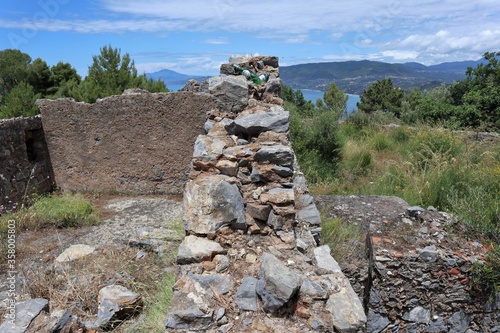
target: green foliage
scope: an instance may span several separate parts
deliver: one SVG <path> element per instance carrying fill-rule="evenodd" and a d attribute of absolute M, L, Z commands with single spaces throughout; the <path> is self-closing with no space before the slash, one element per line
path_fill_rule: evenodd
<path fill-rule="evenodd" d="M 3 105 L 0 106 L 0 118 L 11 118 L 21 116 L 30 116 L 35 115 L 39 112 L 37 108 L 34 103 L 40 96 L 40 94 L 36 94 L 32 86 L 25 82 L 21 82 L 12 89 L 4 96 Z"/>
<path fill-rule="evenodd" d="M 324 92 L 324 96 L 323 98 L 326 108 L 335 110 L 340 113 L 345 115 L 347 108 L 347 103 L 348 97 L 344 91 L 340 90 L 333 81 L 326 92 Z"/>
<path fill-rule="evenodd" d="M 112 95 L 122 94 L 124 90 L 131 88 L 140 88 L 154 90 L 151 92 L 168 91 L 166 87 L 162 81 L 155 81 L 151 79 L 147 79 L 145 75 L 138 76 L 134 62 L 128 53 L 121 55 L 121 50 L 117 48 L 113 48 L 109 45 L 101 48 L 99 55 L 93 56 L 93 63 L 89 68 L 87 77 L 84 79 L 80 87 L 81 98 L 86 102 L 93 103 L 97 99 Z"/>
<path fill-rule="evenodd" d="M 292 144 L 300 163 L 302 169 L 309 169 L 308 178 L 309 182 L 319 182 L 332 177 L 338 163 L 341 159 L 341 153 L 342 141 L 338 135 L 339 119 L 340 115 L 332 110 L 319 110 L 309 117 L 304 117 L 292 107 L 291 112 L 291 124 L 290 131 Z"/>
<path fill-rule="evenodd" d="M 288 105 L 293 107 L 299 114 L 307 116 L 311 116 L 313 114 L 315 106 L 309 101 L 305 99 L 301 90 L 295 90 L 285 85 L 282 88 L 282 97 L 284 101 L 289 103 Z"/>
<path fill-rule="evenodd" d="M 166 274 L 164 278 L 157 284 L 158 288 L 157 292 L 151 295 L 146 299 L 145 312 L 138 324 L 131 328 L 130 332 L 137 333 L 147 332 L 156 333 L 161 333 L 165 332 L 165 314 L 167 313 L 173 294 L 173 287 L 176 281 L 175 274 Z"/>
<path fill-rule="evenodd" d="M 50 79 L 51 75 L 51 71 L 49 67 L 45 61 L 40 58 L 37 58 L 31 63 L 30 70 L 28 77 L 28 83 L 33 87 L 35 92 L 40 94 L 41 96 L 45 96 L 47 93 L 47 91 L 51 84 Z"/>
<path fill-rule="evenodd" d="M 49 226 L 64 227 L 72 227 L 86 225 L 94 225 L 100 222 L 97 212 L 88 200 L 80 194 L 65 193 L 64 195 L 49 195 L 36 198 L 34 204 L 28 208 L 22 209 L 14 213 L 0 216 L 0 233 L 5 232 L 4 228 L 7 221 L 12 219 L 16 221 L 16 227 L 21 230 L 41 228 Z"/>
<path fill-rule="evenodd" d="M 6 49 L 0 52 L 0 97 L 6 94 L 23 81 L 25 81 L 29 74 L 31 58 L 28 54 L 22 53 L 21 51 L 13 49 Z"/>
<path fill-rule="evenodd" d="M 471 283 L 473 290 L 480 292 L 484 295 L 493 297 L 500 292 L 500 247 L 491 244 L 489 251 L 485 258 L 484 263 L 477 261 L 472 265 Z"/>
<path fill-rule="evenodd" d="M 15 220 L 16 231 L 32 230 L 50 226 L 61 227 L 67 227 L 88 226 L 100 223 L 100 219 L 97 211 L 83 195 L 77 194 L 66 193 L 62 196 L 56 195 L 52 195 L 35 198 L 34 204 L 28 208 L 24 208 L 14 213 L 5 214 L 0 216 L 0 255 L 5 253 L 7 244 L 5 240 L 7 236 L 9 220 Z"/>
<path fill-rule="evenodd" d="M 379 80 L 365 89 L 360 98 L 360 102 L 357 103 L 357 106 L 360 111 L 367 113 L 371 113 L 375 111 L 389 112 L 398 117 L 400 116 L 401 103 L 403 99 L 404 93 L 402 89 L 393 87 L 392 78 L 387 78 L 385 79 Z"/>
<path fill-rule="evenodd" d="M 321 232 L 321 243 L 329 245 L 332 255 L 337 261 L 342 262 L 348 261 L 354 255 L 362 257 L 361 245 L 364 245 L 359 225 L 345 222 L 342 218 L 330 218 L 322 215 Z"/>
<path fill-rule="evenodd" d="M 74 68 L 68 63 L 58 62 L 57 64 L 51 67 L 51 73 L 50 77 L 51 87 L 47 90 L 47 94 L 52 96 L 56 98 L 67 97 L 71 97 L 81 101 L 79 89 L 79 85 L 81 81 L 81 77 L 78 74 L 75 68 Z"/>

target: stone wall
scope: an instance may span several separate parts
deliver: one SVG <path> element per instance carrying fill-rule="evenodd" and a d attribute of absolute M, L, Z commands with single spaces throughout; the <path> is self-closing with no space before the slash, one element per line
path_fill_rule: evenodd
<path fill-rule="evenodd" d="M 41 119 L 39 116 L 26 118 L 22 117 L 0 121 L 0 204 L 8 209 L 22 202 L 24 196 L 35 192 L 44 192 L 50 189 L 53 184 L 52 168 L 45 140 Z"/>
<path fill-rule="evenodd" d="M 56 186 L 63 189 L 81 191 L 127 192 L 143 194 L 150 193 L 182 193 L 186 181 L 195 139 L 198 134 L 202 134 L 207 112 L 214 108 L 214 100 L 210 95 L 195 93 L 166 93 L 152 94 L 134 91 L 129 91 L 120 96 L 111 96 L 98 101 L 94 104 L 78 103 L 70 99 L 48 100 L 38 100 L 37 104 L 41 111 L 43 126 L 53 166 Z"/>
<path fill-rule="evenodd" d="M 237 93 L 218 93 L 230 107 L 221 107 L 209 115 L 205 126 L 207 133 L 197 137 L 193 155 L 190 179 L 186 186 L 184 196 L 184 224 L 188 235 L 180 245 L 177 260 L 180 267 L 172 301 L 167 316 L 166 327 L 168 331 L 241 332 L 363 332 L 366 319 L 362 303 L 330 253 L 328 245 L 318 247 L 317 240 L 321 218 L 312 198 L 308 193 L 305 179 L 296 162 L 289 138 L 289 112 L 283 109 L 280 95 L 281 82 L 276 57 L 258 57 L 236 61 L 238 65 L 255 70 L 257 74 L 270 73 L 270 79 L 264 84 L 257 85 L 239 76 L 231 75 L 232 63 L 221 66 L 222 76 L 208 80 L 208 90 L 213 92 L 217 86 Z M 231 87 L 241 87 L 241 80 L 247 88 L 242 91 Z M 235 112 L 234 105 L 247 105 L 243 108 Z"/>

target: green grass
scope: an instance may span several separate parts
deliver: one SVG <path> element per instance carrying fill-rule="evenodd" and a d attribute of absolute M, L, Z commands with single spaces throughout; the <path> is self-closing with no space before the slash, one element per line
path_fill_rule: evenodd
<path fill-rule="evenodd" d="M 157 285 L 157 291 L 146 297 L 145 312 L 138 324 L 131 328 L 130 332 L 135 333 L 149 332 L 154 333 L 161 333 L 165 332 L 165 327 L 167 311 L 171 300 L 173 296 L 173 286 L 175 282 L 175 274 L 167 274 Z"/>
<path fill-rule="evenodd" d="M 485 264 L 475 266 L 474 277 L 475 281 L 485 281 L 483 288 L 500 291 L 500 140 L 480 142 L 443 129 L 420 126 L 416 128 L 382 126 L 379 117 L 371 121 L 367 115 L 361 115 L 340 125 L 337 136 L 342 144 L 339 154 L 342 158 L 334 167 L 325 168 L 325 161 L 316 162 L 300 151 L 296 151 L 301 166 L 306 165 L 302 170 L 308 181 L 312 195 L 329 194 L 348 195 L 352 194 L 365 195 L 384 195 L 400 197 L 410 204 L 424 207 L 433 206 L 440 210 L 451 213 L 461 222 L 466 225 L 469 233 L 483 239 L 491 244 L 492 250 Z M 345 257 L 345 248 L 338 247 L 338 243 L 343 244 L 356 241 L 357 235 L 345 226 L 342 221 L 327 219 L 322 224 L 324 241 L 337 251 L 340 258 Z"/>
<path fill-rule="evenodd" d="M 5 247 L 9 224 L 9 220 L 15 221 L 15 229 L 17 233 L 26 230 L 33 230 L 50 226 L 57 227 L 73 227 L 94 225 L 100 223 L 100 219 L 97 211 L 87 199 L 82 194 L 76 194 L 66 193 L 62 195 L 51 195 L 35 198 L 33 205 L 28 208 L 22 209 L 16 212 L 0 216 L 0 239 L 1 243 L 0 254 L 5 255 Z"/>
<path fill-rule="evenodd" d="M 330 246 L 332 256 L 339 262 L 346 262 L 354 256 L 359 257 L 363 257 L 363 251 L 360 245 L 363 245 L 364 236 L 361 240 L 360 226 L 354 224 L 345 222 L 342 218 L 329 218 L 323 217 L 321 225 L 321 243 L 326 244 Z"/>

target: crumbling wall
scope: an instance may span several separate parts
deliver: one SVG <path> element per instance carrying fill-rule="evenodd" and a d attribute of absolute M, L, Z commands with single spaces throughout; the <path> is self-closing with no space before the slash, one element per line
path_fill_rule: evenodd
<path fill-rule="evenodd" d="M 68 190 L 80 190 L 145 194 L 150 193 L 162 193 L 177 194 L 182 192 L 186 181 L 195 139 L 198 134 L 202 133 L 206 115 L 215 105 L 211 95 L 195 93 L 158 93 L 158 94 L 127 92 L 120 96 L 111 96 L 98 101 L 94 104 L 78 103 L 71 99 L 47 100 L 40 100 L 36 102 L 40 109 L 48 147 L 53 166 L 56 186 Z"/>
<path fill-rule="evenodd" d="M 235 60 L 235 64 L 255 71 L 256 75 L 269 74 L 269 81 L 256 84 L 231 71 L 234 63 L 221 65 L 221 77 L 208 79 L 208 91 L 218 99 L 217 110 L 207 116 L 206 134 L 197 136 L 192 162 L 192 168 L 184 195 L 184 225 L 188 235 L 179 247 L 177 263 L 181 265 L 167 316 L 166 327 L 169 332 L 201 331 L 208 332 L 358 332 L 364 329 L 366 318 L 361 301 L 331 254 L 328 245 L 318 247 L 317 241 L 321 219 L 313 199 L 308 193 L 305 179 L 299 169 L 290 141 L 289 131 L 290 119 L 280 97 L 281 83 L 276 56 Z"/>
<path fill-rule="evenodd" d="M 40 116 L 26 118 L 22 117 L 0 121 L 0 203 L 4 208 L 8 209 L 19 204 L 25 196 L 34 192 L 40 193 L 49 190 L 53 183 L 52 170 Z"/>

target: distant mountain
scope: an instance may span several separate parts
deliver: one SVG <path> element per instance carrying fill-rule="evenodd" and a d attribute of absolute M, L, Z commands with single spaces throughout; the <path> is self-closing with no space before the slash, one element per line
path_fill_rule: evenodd
<path fill-rule="evenodd" d="M 468 67 L 475 67 L 485 60 L 472 61 L 450 62 L 429 66 L 414 62 L 399 64 L 393 64 L 374 61 L 365 60 L 361 61 L 352 61 L 302 64 L 280 67 L 280 75 L 284 84 L 295 89 L 303 89 L 326 90 L 333 80 L 339 88 L 351 94 L 361 94 L 371 84 L 383 78 L 392 78 L 394 85 L 403 89 L 408 90 L 414 87 L 429 89 L 444 83 L 449 84 L 465 78 L 465 72 Z"/>
<path fill-rule="evenodd" d="M 202 76 L 190 75 L 182 74 L 168 69 L 164 69 L 157 72 L 151 73 L 146 73 L 146 76 L 155 80 L 161 79 L 166 85 L 168 87 L 172 85 L 183 85 L 190 79 L 195 79 L 200 82 L 210 77 L 208 76 Z"/>

